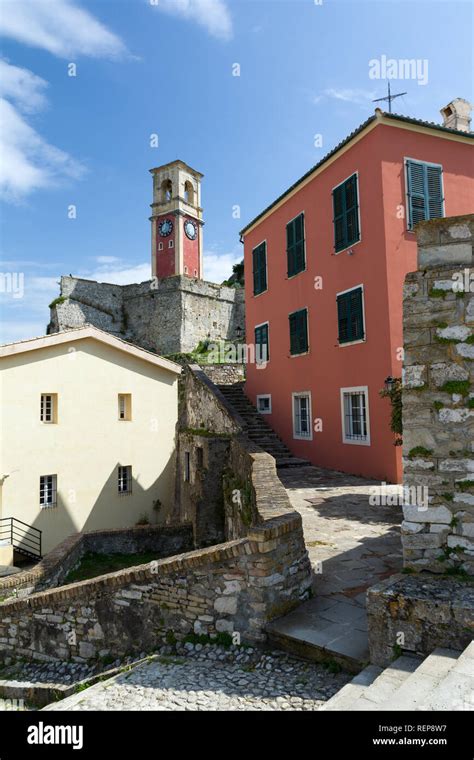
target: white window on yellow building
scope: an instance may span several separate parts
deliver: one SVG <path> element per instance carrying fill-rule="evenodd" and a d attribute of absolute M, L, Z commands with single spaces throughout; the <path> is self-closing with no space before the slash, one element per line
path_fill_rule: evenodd
<path fill-rule="evenodd" d="M 40 508 L 47 508 L 56 506 L 57 502 L 57 475 L 45 475 L 40 477 Z"/>
<path fill-rule="evenodd" d="M 118 493 L 121 494 L 132 493 L 132 466 L 118 466 Z"/>
<path fill-rule="evenodd" d="M 129 421 L 132 419 L 131 412 L 131 394 L 118 394 L 118 416 L 119 420 L 124 421 Z"/>
<path fill-rule="evenodd" d="M 41 394 L 40 411 L 40 422 L 47 424 L 52 424 L 57 423 L 57 394 L 45 393 Z"/>

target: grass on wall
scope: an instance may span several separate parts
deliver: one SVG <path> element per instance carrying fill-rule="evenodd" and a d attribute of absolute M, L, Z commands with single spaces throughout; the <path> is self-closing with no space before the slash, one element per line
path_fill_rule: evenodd
<path fill-rule="evenodd" d="M 158 558 L 155 552 L 149 552 L 133 554 L 101 554 L 88 552 L 83 556 L 78 567 L 71 571 L 67 576 L 64 582 L 66 584 L 89 579 L 105 574 L 115 572 L 122 569 L 148 563 Z"/>

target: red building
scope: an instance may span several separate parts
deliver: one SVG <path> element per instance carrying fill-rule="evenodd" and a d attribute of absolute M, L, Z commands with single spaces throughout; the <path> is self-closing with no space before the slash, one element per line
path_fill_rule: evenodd
<path fill-rule="evenodd" d="M 378 395 L 387 376 L 400 377 L 402 364 L 402 293 L 405 274 L 417 268 L 417 248 L 413 226 L 423 219 L 472 213 L 474 206 L 474 169 L 470 150 L 474 136 L 469 130 L 470 116 L 462 116 L 465 101 L 457 100 L 443 110 L 444 126 L 383 112 L 379 110 L 242 230 L 244 246 L 247 342 L 255 341 L 258 360 L 247 367 L 246 393 L 293 452 L 317 465 L 392 482 L 401 481 L 401 452 L 390 429 L 390 401 Z"/>

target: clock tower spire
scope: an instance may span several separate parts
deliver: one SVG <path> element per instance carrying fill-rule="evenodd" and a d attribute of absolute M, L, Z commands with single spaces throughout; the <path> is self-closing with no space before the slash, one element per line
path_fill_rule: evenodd
<path fill-rule="evenodd" d="M 153 177 L 153 197 L 151 222 L 152 234 L 152 275 L 160 279 L 178 275 L 199 279 L 203 278 L 202 261 L 202 231 L 201 184 L 202 174 L 193 169 L 179 159 L 170 163 L 150 170 Z"/>

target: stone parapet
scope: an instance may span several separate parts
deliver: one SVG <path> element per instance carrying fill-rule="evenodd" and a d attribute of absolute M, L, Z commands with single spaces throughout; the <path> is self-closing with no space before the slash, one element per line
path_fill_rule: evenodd
<path fill-rule="evenodd" d="M 462 651 L 474 638 L 474 586 L 463 581 L 433 577 L 397 574 L 369 589 L 367 593 L 367 606 L 370 654 L 372 663 L 383 667 L 387 666 L 402 653 L 416 654 L 425 657 L 438 647 Z"/>

